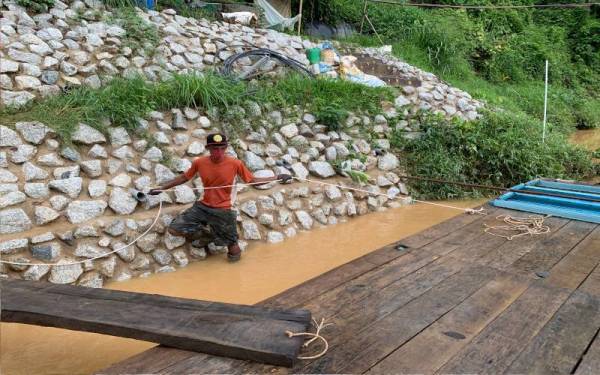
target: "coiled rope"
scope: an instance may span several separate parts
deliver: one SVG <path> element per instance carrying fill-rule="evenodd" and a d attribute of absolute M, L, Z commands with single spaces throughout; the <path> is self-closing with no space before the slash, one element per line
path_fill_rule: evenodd
<path fill-rule="evenodd" d="M 526 217 L 515 217 L 504 214 L 496 217 L 497 220 L 501 220 L 507 225 L 499 225 L 491 226 L 484 224 L 486 233 L 496 236 L 504 238 L 510 241 L 518 237 L 529 235 L 531 236 L 550 233 L 550 227 L 544 224 L 545 219 L 552 215 L 548 215 L 544 217 L 540 216 L 530 215 Z M 516 234 L 510 235 L 499 233 L 496 231 L 517 232 Z"/>
<path fill-rule="evenodd" d="M 298 356 L 297 358 L 302 360 L 306 360 L 315 359 L 320 357 L 324 355 L 328 350 L 329 346 L 328 341 L 319 333 L 322 329 L 328 326 L 333 325 L 333 323 L 326 323 L 323 317 L 319 323 L 312 317 L 312 323 L 316 329 L 316 333 L 308 332 L 302 332 L 294 333 L 290 331 L 285 331 L 286 335 L 291 338 L 296 337 L 302 336 L 313 337 L 301 346 L 306 348 L 316 340 L 319 339 L 324 343 L 324 348 L 317 354 L 310 356 Z"/>
<path fill-rule="evenodd" d="M 150 232 L 157 222 L 161 214 L 163 201 L 160 198 L 158 211 L 151 225 L 141 234 L 129 243 L 125 245 L 106 253 L 80 261 L 57 263 L 31 263 L 0 260 L 0 263 L 16 265 L 31 266 L 69 266 L 99 259 L 120 251 L 134 244 Z M 393 199 L 396 197 L 392 197 L 387 194 L 349 187 L 331 183 L 311 179 L 296 177 L 292 178 L 300 181 L 327 186 L 333 186 L 342 189 L 360 192 L 371 195 L 383 196 L 389 199 Z M 419 200 L 411 198 L 412 201 L 441 207 L 459 210 L 463 211 L 469 214 L 473 214 L 486 215 L 483 208 L 476 209 L 464 208 L 443 204 Z M 210 187 L 190 188 L 193 190 L 204 190 L 230 188 L 241 186 L 248 186 L 265 184 L 265 182 L 256 182 L 254 183 L 244 183 Z M 175 190 L 171 188 L 169 189 L 160 189 L 162 192 Z M 273 182 L 277 182 L 282 180 L 274 180 Z"/>

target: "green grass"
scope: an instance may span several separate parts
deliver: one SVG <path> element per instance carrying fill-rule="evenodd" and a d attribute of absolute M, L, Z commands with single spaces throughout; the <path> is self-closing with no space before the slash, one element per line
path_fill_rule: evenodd
<path fill-rule="evenodd" d="M 134 7 L 125 0 L 121 1 L 113 1 L 112 16 L 106 21 L 120 26 L 124 29 L 126 33 L 122 40 L 123 44 L 135 51 L 142 50 L 145 55 L 152 55 L 154 50 L 158 45 L 160 39 L 157 27 L 153 24 L 147 22 L 142 18 L 138 14 L 135 7 Z"/>
<path fill-rule="evenodd" d="M 264 85 L 258 90 L 257 97 L 259 101 L 272 103 L 278 106 L 286 106 L 292 104 L 300 105 L 314 114 L 320 122 L 326 125 L 332 130 L 338 130 L 342 121 L 352 112 L 359 112 L 374 115 L 381 112 L 381 102 L 393 100 L 394 96 L 394 90 L 390 88 L 373 88 L 342 80 L 320 79 L 312 79 L 297 75 L 293 75 L 277 81 L 271 85 Z"/>
<path fill-rule="evenodd" d="M 22 109 L 3 109 L 0 113 L 0 123 L 10 124 L 20 121 L 41 121 L 54 129 L 62 140 L 68 143 L 78 123 L 82 122 L 106 132 L 106 119 L 114 126 L 121 126 L 131 131 L 136 131 L 138 119 L 146 117 L 150 111 L 168 110 L 174 108 L 192 107 L 207 111 L 215 109 L 223 111 L 225 115 L 236 112 L 229 110 L 232 106 L 243 104 L 245 100 L 252 100 L 264 103 L 268 102 L 277 107 L 286 107 L 297 105 L 324 114 L 333 105 L 341 105 L 344 111 L 357 111 L 374 114 L 379 112 L 381 100 L 393 98 L 388 90 L 367 88 L 357 84 L 340 81 L 322 81 L 293 76 L 282 79 L 273 84 L 261 82 L 251 88 L 245 82 L 235 82 L 213 73 L 208 72 L 202 75 L 175 75 L 169 80 L 158 83 L 147 82 L 142 76 L 133 79 L 115 78 L 99 89 L 81 87 L 62 95 L 36 101 Z"/>
<path fill-rule="evenodd" d="M 241 100 L 244 90 L 243 86 L 232 83 L 216 75 L 208 73 L 203 76 L 193 75 L 175 75 L 171 80 L 159 83 L 149 83 L 141 77 L 131 79 L 117 78 L 99 89 L 82 87 L 65 94 L 38 101 L 23 109 L 5 109 L 0 112 L 0 123 L 13 123 L 19 121 L 41 121 L 54 129 L 62 140 L 68 143 L 78 123 L 84 122 L 102 131 L 106 131 L 105 120 L 109 120 L 113 126 L 122 126 L 131 131 L 136 130 L 138 119 L 146 117 L 151 110 L 166 110 L 188 106 L 208 109 L 214 107 L 227 107 Z"/>

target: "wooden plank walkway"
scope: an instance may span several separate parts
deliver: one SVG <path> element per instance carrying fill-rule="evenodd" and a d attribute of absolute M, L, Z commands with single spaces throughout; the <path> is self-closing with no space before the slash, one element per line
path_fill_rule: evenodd
<path fill-rule="evenodd" d="M 323 332 L 331 347 L 326 355 L 315 360 L 301 361 L 290 369 L 195 353 L 158 346 L 104 370 L 100 374 L 142 373 L 165 374 L 200 373 L 427 373 L 487 373 L 600 374 L 600 225 L 552 217 L 545 220 L 552 230 L 550 234 L 509 240 L 483 233 L 484 224 L 498 224 L 497 214 L 524 215 L 520 212 L 486 206 L 487 216 L 464 214 L 376 251 L 266 300 L 258 305 L 273 308 L 307 308 L 315 318 L 325 317 L 336 325 L 325 328 Z"/>
<path fill-rule="evenodd" d="M 17 280 L 1 281 L 2 304 L 1 321 L 47 326 L 100 333 L 154 342 L 181 349 L 241 359 L 248 359 L 280 366 L 292 366 L 297 359 L 303 339 L 286 337 L 285 331 L 305 331 L 310 325 L 311 315 L 309 311 L 302 309 L 287 310 L 201 301 L 146 294 Z"/>

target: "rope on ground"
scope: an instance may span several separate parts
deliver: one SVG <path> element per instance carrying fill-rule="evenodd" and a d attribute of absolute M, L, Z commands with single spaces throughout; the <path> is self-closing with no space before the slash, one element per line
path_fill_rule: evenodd
<path fill-rule="evenodd" d="M 310 356 L 299 356 L 298 359 L 305 360 L 315 359 L 320 357 L 324 355 L 328 350 L 329 346 L 328 341 L 319 333 L 322 329 L 333 324 L 334 323 L 326 323 L 323 317 L 319 323 L 312 317 L 312 323 L 316 329 L 316 333 L 306 332 L 302 332 L 294 333 L 290 331 L 286 331 L 287 336 L 291 338 L 295 337 L 304 336 L 313 337 L 304 343 L 302 347 L 306 348 L 316 340 L 319 339 L 324 343 L 324 348 L 318 354 Z"/>
<path fill-rule="evenodd" d="M 366 194 L 373 195 L 383 196 L 392 200 L 396 197 L 392 197 L 387 194 L 383 193 L 375 192 L 362 189 L 354 188 L 350 187 L 342 186 L 338 184 L 329 183 L 321 181 L 297 177 L 292 177 L 299 181 L 305 181 L 311 183 L 319 184 L 329 186 L 333 186 L 342 189 L 349 190 L 366 193 Z M 486 215 L 484 208 L 482 207 L 478 209 L 466 208 L 437 203 L 426 201 L 419 200 L 411 198 L 412 201 L 431 205 L 453 209 L 460 210 L 468 214 L 473 214 Z"/>
<path fill-rule="evenodd" d="M 78 264 L 80 264 L 102 258 L 122 250 L 133 245 L 150 232 L 157 222 L 161 214 L 163 201 L 160 198 L 158 211 L 151 225 L 144 232 L 129 243 L 114 250 L 94 257 L 79 261 L 63 263 L 30 263 L 9 261 L 5 261 L 0 259 L 0 263 L 16 265 L 41 266 L 68 266 Z M 248 185 L 264 184 L 264 182 L 259 183 L 249 183 L 237 184 L 213 187 L 199 188 L 192 188 L 192 190 L 205 190 L 225 188 Z M 161 190 L 162 191 L 167 191 L 174 190 L 174 188 Z"/>
<path fill-rule="evenodd" d="M 71 262 L 65 263 L 34 263 L 16 262 L 0 260 L 0 263 L 10 264 L 17 265 L 42 266 L 67 266 L 84 263 L 86 262 L 105 257 L 108 255 L 118 252 L 134 244 L 150 232 L 158 220 L 160 216 L 162 208 L 162 199 L 159 202 L 159 208 L 157 214 L 154 219 L 151 225 L 144 232 L 129 243 L 114 250 L 97 256 L 80 261 Z"/>
<path fill-rule="evenodd" d="M 545 219 L 552 215 L 548 215 L 544 217 L 540 216 L 530 215 L 527 217 L 515 217 L 505 214 L 496 217 L 497 220 L 501 220 L 507 225 L 500 225 L 490 226 L 485 223 L 485 232 L 492 235 L 504 238 L 510 241 L 515 238 L 528 235 L 534 236 L 535 235 L 546 234 L 551 232 L 550 227 L 544 224 Z M 517 232 L 516 234 L 508 235 L 502 233 L 498 233 L 498 231 L 513 232 Z"/>

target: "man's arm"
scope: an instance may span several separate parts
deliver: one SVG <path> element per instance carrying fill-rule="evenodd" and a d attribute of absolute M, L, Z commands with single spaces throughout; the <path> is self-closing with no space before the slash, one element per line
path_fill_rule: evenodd
<path fill-rule="evenodd" d="M 182 174 L 158 188 L 150 190 L 148 194 L 153 195 L 157 195 L 161 193 L 162 191 L 167 190 L 175 186 L 177 186 L 184 183 L 188 181 L 188 179 L 185 174 Z"/>

